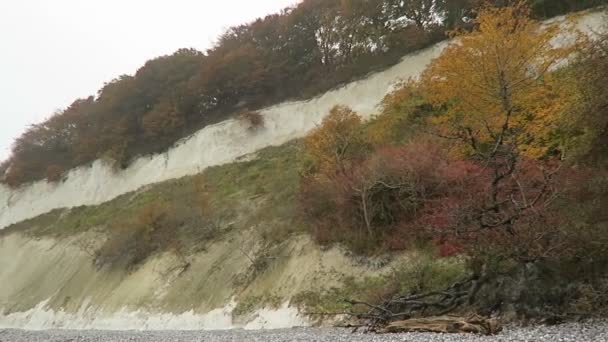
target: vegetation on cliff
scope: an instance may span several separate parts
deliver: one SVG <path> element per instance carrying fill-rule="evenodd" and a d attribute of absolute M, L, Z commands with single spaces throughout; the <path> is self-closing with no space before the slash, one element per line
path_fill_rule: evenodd
<path fill-rule="evenodd" d="M 523 2 L 508 6 L 482 8 L 473 20 L 450 16 L 446 9 L 444 22 L 427 21 L 420 11 L 431 2 L 419 1 L 418 11 L 410 11 L 409 2 L 383 1 L 382 14 L 390 3 L 410 18 L 396 32 L 468 25 L 467 29 L 452 31 L 459 39 L 431 63 L 419 80 L 407 80 L 384 100 L 382 112 L 367 123 L 348 107 L 336 106 L 319 126 L 302 140 L 263 150 L 251 159 L 207 169 L 202 174 L 153 185 L 98 206 L 59 210 L 10 226 L 0 234 L 23 233 L 61 238 L 94 231 L 104 238 L 81 246 L 100 268 L 134 270 L 155 254 L 172 252 L 181 258 L 182 272 L 188 272 L 189 257 L 236 230 L 258 229 L 264 245 L 254 254 L 246 250 L 235 251 L 251 262 L 251 272 L 234 281 L 244 286 L 271 266 L 282 262 L 266 252 L 298 234 L 308 233 L 322 246 L 340 245 L 354 258 L 369 260 L 406 253 L 418 256 L 388 275 L 344 279 L 340 287 L 291 294 L 292 302 L 316 311 L 343 311 L 352 307 L 343 298 L 358 298 L 353 314 L 380 324 L 398 318 L 463 309 L 485 314 L 510 312 L 526 317 L 553 314 L 606 314 L 608 306 L 608 217 L 604 208 L 608 200 L 608 103 L 605 86 L 608 81 L 608 37 L 604 34 L 591 42 L 565 23 L 542 25 L 535 18 L 541 13 L 553 14 L 557 4 L 593 2 L 545 2 L 553 5 L 530 7 Z M 8 174 L 42 169 L 26 163 L 64 160 L 59 158 L 35 159 L 51 145 L 71 156 L 71 152 L 62 148 L 117 147 L 116 142 L 64 144 L 79 136 L 38 127 L 27 132 L 17 144 Z M 171 141 L 172 127 L 192 127 L 179 119 L 181 112 L 164 109 L 152 112 L 160 122 L 142 111 L 110 112 L 122 119 L 99 121 L 111 126 L 123 120 L 146 124 L 136 130 L 160 146 Z M 316 35 L 343 32 L 318 28 L 311 42 L 319 51 L 319 67 L 334 76 L 376 53 L 346 56 L 341 44 L 316 45 L 324 39 Z M 119 105 L 118 96 L 126 96 L 121 81 L 107 86 L 97 99 L 79 102 L 78 106 Z M 249 98 L 257 106 L 296 93 L 261 99 L 241 89 L 209 111 L 238 107 L 237 99 Z M 307 1 L 295 9 L 239 29 L 254 32 L 268 20 L 293 20 L 295 13 L 306 13 L 322 3 Z M 243 301 L 236 314 L 245 314 L 256 306 L 279 302 L 273 295 L 263 299 L 258 293 Z M 171 57 L 191 66 L 217 55 L 183 51 Z M 123 132 L 98 137 L 106 139 L 133 137 L 132 141 L 122 145 L 120 154 L 149 140 Z M 232 57 L 230 46 L 239 52 L 238 33 L 230 31 L 217 48 Z M 99 127 L 74 125 L 66 118 L 82 116 L 70 109 L 48 121 L 65 123 L 70 130 Z M 263 119 L 255 112 L 243 110 L 240 118 L 255 128 Z M 568 33 L 574 39 L 559 47 L 551 45 L 558 35 Z M 163 59 L 151 62 L 129 82 L 134 82 L 150 68 Z M 52 179 L 58 178 L 64 168 L 52 167 Z M 239 77 L 261 76 L 240 68 Z M 50 132 L 51 140 L 38 140 L 40 132 Z M 339 15 L 331 25 L 345 24 Z M 30 175 L 13 184 L 41 176 Z M 249 81 L 239 81 L 234 86 L 247 86 Z M 336 84 L 329 82 L 313 92 Z M 299 85 L 314 84 L 313 78 Z"/>
<path fill-rule="evenodd" d="M 376 325 L 383 325 L 393 320 L 432 314 L 441 315 L 464 307 L 488 314 L 512 309 L 521 315 L 586 314 L 605 312 L 608 251 L 608 219 L 600 213 L 608 191 L 605 146 L 608 118 L 603 86 L 607 80 L 608 62 L 606 35 L 592 42 L 566 24 L 555 23 L 543 26 L 531 16 L 530 8 L 523 1 L 504 8 L 486 7 L 480 11 L 471 32 L 455 31 L 459 39 L 430 64 L 419 80 L 411 80 L 385 98 L 384 113 L 368 124 L 362 124 L 348 108 L 337 107 L 305 141 L 312 163 L 302 181 L 301 201 L 305 215 L 312 224 L 312 233 L 320 243 L 342 243 L 358 253 L 373 254 L 383 251 L 410 250 L 426 245 L 435 247 L 439 256 L 462 256 L 467 260 L 469 276 L 442 291 L 404 293 L 385 297 L 376 305 L 361 300 L 350 303 L 367 307 L 368 311 L 352 313 Z M 551 44 L 561 37 L 568 36 L 570 41 L 558 47 Z M 412 130 L 391 130 L 393 125 L 416 127 Z M 585 300 L 589 307 L 572 307 Z M 566 59 L 571 61 L 570 66 L 560 69 Z M 571 285 L 563 286 L 564 279 L 569 279 Z"/>
<path fill-rule="evenodd" d="M 306 0 L 298 5 L 254 22 L 228 29 L 218 40 L 214 47 L 205 52 L 188 49 L 182 49 L 169 56 L 159 57 L 148 62 L 132 76 L 122 75 L 103 86 L 95 96 L 76 100 L 67 108 L 54 114 L 45 122 L 33 125 L 14 142 L 11 158 L 0 165 L 1 181 L 13 187 L 35 180 L 59 181 L 66 171 L 104 157 L 118 167 L 125 167 L 138 155 L 164 151 L 175 142 L 208 124 L 288 99 L 307 98 L 396 62 L 404 55 L 444 39 L 446 30 L 470 27 L 480 0 L 408 0 L 404 1 L 386 0 Z M 605 0 L 531 0 L 534 16 L 543 18 L 600 4 Z M 506 5 L 512 1 L 492 0 L 496 5 Z"/>

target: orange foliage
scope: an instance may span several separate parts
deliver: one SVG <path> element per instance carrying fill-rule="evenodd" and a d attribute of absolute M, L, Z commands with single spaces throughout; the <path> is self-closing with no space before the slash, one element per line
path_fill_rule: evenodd
<path fill-rule="evenodd" d="M 560 34 L 577 36 L 573 28 L 559 27 L 558 23 L 543 26 L 538 22 L 530 18 L 530 11 L 523 1 L 511 7 L 500 8 L 488 7 L 483 9 L 476 20 L 476 29 L 470 33 L 456 32 L 457 41 L 443 51 L 441 56 L 432 62 L 421 78 L 421 84 L 430 101 L 437 106 L 447 105 L 447 113 L 433 120 L 440 134 L 463 139 L 470 143 L 474 141 L 480 149 L 485 144 L 493 145 L 498 142 L 515 145 L 528 156 L 537 157 L 544 155 L 554 146 L 550 136 L 556 129 L 559 118 L 572 104 L 574 100 L 550 72 L 576 51 L 578 41 L 564 42 L 558 47 L 552 45 Z"/>
<path fill-rule="evenodd" d="M 142 127 L 146 135 L 147 136 L 153 139 L 157 139 L 169 136 L 174 132 L 182 128 L 185 124 L 185 120 L 182 113 L 177 110 L 174 105 L 168 102 L 163 102 L 163 103 L 156 105 L 153 110 L 147 113 L 142 119 Z"/>
<path fill-rule="evenodd" d="M 361 118 L 349 108 L 341 106 L 336 106 L 330 111 L 329 115 L 324 118 L 321 125 L 309 133 L 305 140 L 307 152 L 312 160 L 316 169 L 321 173 L 329 176 L 339 174 L 345 174 L 349 168 L 353 160 L 359 158 L 364 153 L 366 146 L 362 133 L 362 125 Z"/>

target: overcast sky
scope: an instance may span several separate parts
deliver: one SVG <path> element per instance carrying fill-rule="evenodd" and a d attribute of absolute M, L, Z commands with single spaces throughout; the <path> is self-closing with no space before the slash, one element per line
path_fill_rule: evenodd
<path fill-rule="evenodd" d="M 180 48 L 191 47 L 201 50 L 208 48 L 222 31 L 230 26 L 250 21 L 298 2 L 298 0 L 0 0 L 0 161 L 8 156 L 11 143 L 28 125 L 41 121 L 58 109 L 64 108 L 77 98 L 95 94 L 104 83 L 122 74 L 132 74 L 146 61 L 157 56 L 169 54 Z"/>

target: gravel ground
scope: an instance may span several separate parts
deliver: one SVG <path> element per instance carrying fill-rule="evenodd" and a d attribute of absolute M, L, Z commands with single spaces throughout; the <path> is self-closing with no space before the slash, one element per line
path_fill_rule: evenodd
<path fill-rule="evenodd" d="M 391 335 L 351 334 L 349 330 L 335 329 L 317 329 L 303 328 L 283 330 L 263 331 L 245 331 L 241 330 L 208 332 L 204 331 L 163 331 L 155 332 L 151 331 L 143 332 L 135 331 L 123 332 L 101 331 L 38 331 L 0 330 L 0 342 L 141 342 L 192 342 L 196 341 L 215 342 L 233 341 L 238 342 L 301 342 L 305 341 L 324 342 L 388 342 L 397 341 L 420 342 L 450 342 L 469 341 L 473 342 L 498 341 L 504 342 L 515 341 L 538 342 L 542 341 L 561 342 L 608 342 L 608 322 L 588 322 L 567 324 L 550 327 L 541 326 L 521 328 L 508 328 L 500 335 L 489 337 L 447 334 L 399 334 Z"/>

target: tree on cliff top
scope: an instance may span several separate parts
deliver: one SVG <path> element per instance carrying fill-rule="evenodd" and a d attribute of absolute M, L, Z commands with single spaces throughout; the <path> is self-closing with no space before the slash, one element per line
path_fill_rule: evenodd
<path fill-rule="evenodd" d="M 148 62 L 133 76 L 122 76 L 105 85 L 95 97 L 77 101 L 74 105 L 46 122 L 35 126 L 15 142 L 10 159 L 10 172 L 1 182 L 16 186 L 52 175 L 55 179 L 59 173 L 100 158 L 112 159 L 115 165 L 125 167 L 137 156 L 164 151 L 176 141 L 215 121 L 224 119 L 247 108 L 253 110 L 288 99 L 311 97 L 338 85 L 366 75 L 370 72 L 397 63 L 403 55 L 444 39 L 444 30 L 456 27 L 470 27 L 480 0 L 304 0 L 298 5 L 256 21 L 231 28 L 222 35 L 215 46 L 204 53 L 191 49 L 182 49 L 171 55 L 156 58 Z M 532 3 L 536 16 L 553 15 L 569 10 L 578 10 L 607 0 L 537 0 Z M 42 144 L 36 143 L 39 137 L 67 133 L 71 135 L 70 146 L 63 146 L 64 137 L 43 140 Z M 514 0 L 487 0 L 493 4 L 504 6 Z"/>

